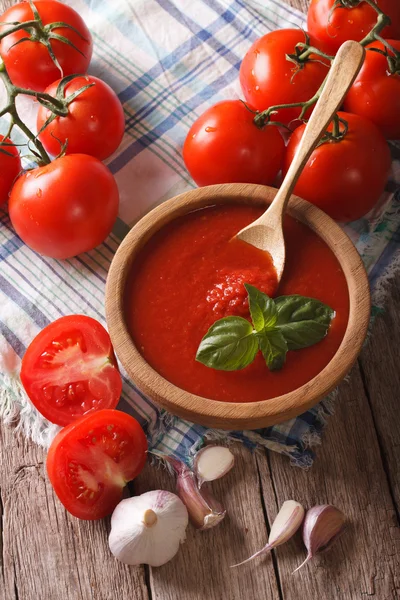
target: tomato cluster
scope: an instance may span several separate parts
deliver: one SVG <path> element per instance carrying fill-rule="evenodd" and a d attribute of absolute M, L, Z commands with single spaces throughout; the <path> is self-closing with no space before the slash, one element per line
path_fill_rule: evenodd
<path fill-rule="evenodd" d="M 55 0 L 36 0 L 16 4 L 2 15 L 0 22 L 9 24 L 0 28 L 0 54 L 3 61 L 0 72 L 4 80 L 14 121 L 32 141 L 30 148 L 44 164 L 23 172 L 18 150 L 9 138 L 0 136 L 0 205 L 9 199 L 9 215 L 14 228 L 26 244 L 41 254 L 61 260 L 95 248 L 108 236 L 117 217 L 119 201 L 118 189 L 112 173 L 102 162 L 118 148 L 124 132 L 124 112 L 118 97 L 106 83 L 93 76 L 85 75 L 92 55 L 92 38 L 83 20 L 72 8 Z M 41 414 L 50 421 L 64 427 L 54 440 L 48 454 L 47 471 L 55 492 L 69 512 L 82 519 L 98 519 L 111 513 L 120 500 L 126 483 L 138 475 L 146 461 L 147 441 L 141 426 L 131 415 L 115 410 L 122 391 L 122 382 L 109 335 L 99 322 L 82 314 L 59 318 L 40 332 L 28 348 L 22 360 L 21 381 L 30 400 Z M 40 104 L 37 119 L 37 136 L 25 127 L 16 110 L 14 101 L 16 94 L 26 94 L 37 98 Z M 4 27 L 8 27 L 11 32 L 3 37 Z M 15 25 L 28 23 L 27 30 Z"/>
<path fill-rule="evenodd" d="M 0 33 L 11 32 L 1 37 L 0 54 L 3 61 L 2 74 L 8 80 L 10 90 L 35 96 L 40 104 L 37 119 L 37 139 L 32 133 L 34 145 L 40 148 L 41 161 L 35 169 L 22 173 L 19 153 L 9 140 L 0 139 L 0 205 L 9 198 L 9 215 L 15 230 L 25 243 L 40 254 L 59 259 L 65 259 L 90 250 L 101 243 L 109 235 L 117 217 L 119 201 L 117 184 L 109 169 L 101 162 L 112 154 L 121 143 L 125 124 L 123 108 L 115 92 L 102 80 L 86 74 L 92 55 L 92 37 L 80 15 L 72 8 L 56 0 L 35 0 L 35 3 L 21 2 L 8 9 L 0 18 L 2 25 Z M 30 23 L 34 20 L 34 35 L 29 24 L 26 29 L 15 27 L 16 24 Z"/>
<path fill-rule="evenodd" d="M 244 100 L 226 100 L 211 107 L 197 119 L 190 129 L 183 146 L 183 157 L 187 168 L 197 185 L 237 182 L 274 185 L 288 169 L 304 132 L 304 122 L 310 115 L 334 55 L 343 42 L 349 39 L 360 41 L 367 49 L 364 65 L 345 99 L 339 118 L 340 127 L 335 129 L 331 125 L 318 148 L 313 153 L 297 183 L 294 193 L 317 205 L 335 219 L 344 222 L 356 220 L 371 210 L 383 192 L 390 169 L 390 153 L 386 139 L 400 139 L 400 0 L 378 0 L 374 3 L 367 0 L 311 0 L 308 13 L 308 33 L 294 29 L 277 30 L 267 34 L 254 42 L 244 57 L 240 69 L 240 83 Z M 288 144 L 283 144 L 289 128 L 290 134 Z M 382 18 L 387 20 L 378 28 Z"/>

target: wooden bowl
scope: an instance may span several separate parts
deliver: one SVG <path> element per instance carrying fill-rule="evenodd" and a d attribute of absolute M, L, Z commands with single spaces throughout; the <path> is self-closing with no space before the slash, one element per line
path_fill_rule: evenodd
<path fill-rule="evenodd" d="M 126 281 L 136 255 L 153 234 L 170 221 L 195 209 L 215 205 L 230 203 L 247 203 L 266 207 L 274 198 L 276 190 L 270 187 L 247 184 L 227 184 L 200 188 L 180 195 L 165 202 L 150 212 L 136 224 L 122 242 L 111 264 L 106 287 L 106 316 L 110 335 L 116 352 L 127 372 L 137 386 L 156 403 L 172 413 L 190 421 L 214 428 L 230 430 L 255 429 L 276 424 L 297 416 L 313 406 L 335 388 L 348 372 L 358 356 L 366 336 L 370 314 L 370 297 L 368 280 L 363 264 L 357 251 L 348 237 L 332 219 L 315 206 L 295 196 L 290 199 L 288 213 L 311 228 L 334 252 L 344 272 L 348 286 L 350 302 L 349 320 L 343 340 L 335 355 L 326 367 L 310 381 L 293 391 L 271 399 L 249 403 L 222 402 L 197 396 L 181 389 L 160 376 L 146 361 L 139 352 L 128 330 L 124 313 L 124 297 Z"/>

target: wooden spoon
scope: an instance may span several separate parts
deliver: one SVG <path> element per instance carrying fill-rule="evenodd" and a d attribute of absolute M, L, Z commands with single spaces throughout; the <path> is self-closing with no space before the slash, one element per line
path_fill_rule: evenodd
<path fill-rule="evenodd" d="M 333 62 L 320 97 L 307 124 L 302 138 L 289 169 L 273 201 L 265 212 L 255 221 L 240 231 L 236 237 L 264 251 L 268 251 L 272 258 L 279 282 L 283 273 L 285 262 L 285 244 L 282 226 L 283 216 L 288 202 L 297 181 L 303 169 L 356 77 L 364 61 L 365 49 L 356 41 L 346 41 L 340 48 Z"/>

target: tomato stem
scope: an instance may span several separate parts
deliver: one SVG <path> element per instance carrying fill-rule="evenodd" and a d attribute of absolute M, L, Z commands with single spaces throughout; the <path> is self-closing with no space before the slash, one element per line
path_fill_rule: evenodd
<path fill-rule="evenodd" d="M 361 45 L 365 46 L 375 41 L 381 32 L 385 27 L 391 23 L 391 19 L 380 10 L 378 6 L 368 0 L 363 0 L 365 1 L 372 6 L 373 6 L 378 13 L 377 22 L 371 30 L 360 42 Z"/>
<path fill-rule="evenodd" d="M 304 116 L 307 110 L 317 102 L 322 91 L 325 80 L 320 88 L 312 98 L 307 101 L 303 102 L 299 102 L 277 105 L 272 106 L 267 109 L 263 111 L 258 113 L 254 118 L 254 122 L 257 127 L 261 129 L 263 127 L 267 124 L 271 122 L 271 116 L 278 112 L 279 110 L 291 108 L 301 108 L 300 114 L 298 118 L 300 120 L 304 119 Z"/>
<path fill-rule="evenodd" d="M 393 75 L 400 74 L 400 52 L 394 47 L 386 40 L 379 35 L 375 35 L 375 39 L 380 42 L 384 47 L 384 51 L 377 48 L 371 48 L 368 50 L 377 52 L 381 54 L 386 57 L 388 64 L 389 72 Z"/>
<path fill-rule="evenodd" d="M 37 137 L 19 117 L 16 106 L 16 97 L 20 94 L 24 94 L 33 95 L 37 98 L 39 93 L 14 86 L 8 74 L 4 62 L 0 66 L 0 78 L 3 82 L 6 92 L 7 98 L 6 105 L 0 112 L 0 117 L 6 114 L 10 114 L 10 120 L 7 137 L 11 134 L 13 127 L 17 126 L 33 144 L 38 152 L 41 161 L 45 164 L 50 164 L 51 160 L 39 139 Z M 51 96 L 44 94 L 53 100 Z"/>
<path fill-rule="evenodd" d="M 22 29 L 29 32 L 29 28 L 39 29 L 40 25 L 35 19 L 30 21 L 14 23 L 10 23 L 4 22 L 0 23 L 0 27 L 7 25 L 12 25 L 12 27 L 8 29 L 4 32 L 0 34 L 0 41 L 7 36 L 18 31 Z"/>
<path fill-rule="evenodd" d="M 310 55 L 314 54 L 326 59 L 332 62 L 334 60 L 334 56 L 329 55 L 325 53 L 317 48 L 309 45 L 302 42 L 300 42 L 295 46 L 301 50 L 301 54 L 297 57 L 299 61 L 303 62 L 309 59 Z"/>
<path fill-rule="evenodd" d="M 339 118 L 337 114 L 336 113 L 333 119 L 333 126 L 332 133 L 333 137 L 337 139 L 339 137 L 340 131 L 340 125 Z"/>

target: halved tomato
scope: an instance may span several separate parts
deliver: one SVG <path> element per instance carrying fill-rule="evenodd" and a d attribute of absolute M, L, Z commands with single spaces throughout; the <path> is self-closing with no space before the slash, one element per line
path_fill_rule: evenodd
<path fill-rule="evenodd" d="M 46 327 L 37 335 L 29 346 L 23 358 L 20 377 L 29 398 L 42 415 L 50 421 L 59 425 L 65 425 L 87 413 L 106 408 L 115 408 L 121 395 L 122 382 L 110 338 L 103 326 L 95 319 L 82 315 L 71 315 L 60 318 Z"/>
<path fill-rule="evenodd" d="M 122 498 L 122 492 L 127 482 L 135 478 L 142 470 L 146 461 L 147 441 L 141 426 L 131 415 L 115 410 L 104 409 L 82 417 L 63 429 L 54 439 L 49 450 L 47 460 L 47 470 L 50 481 L 60 501 L 71 514 L 81 519 L 92 520 L 100 519 L 111 513 Z"/>

